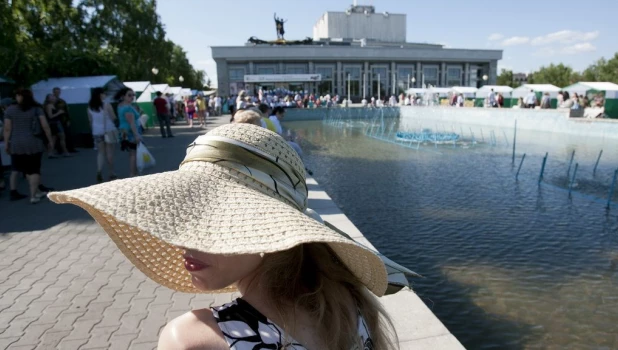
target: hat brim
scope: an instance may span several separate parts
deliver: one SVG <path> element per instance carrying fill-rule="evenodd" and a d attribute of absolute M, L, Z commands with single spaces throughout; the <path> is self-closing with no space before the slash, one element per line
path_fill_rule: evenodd
<path fill-rule="evenodd" d="M 50 193 L 48 198 L 57 203 L 70 203 L 85 209 L 102 227 L 123 253 L 134 265 L 155 282 L 180 292 L 195 293 L 214 293 L 235 291 L 233 286 L 213 291 L 202 291 L 193 286 L 190 273 L 185 269 L 182 254 L 182 247 L 213 254 L 231 255 L 269 253 L 286 250 L 303 243 L 327 243 L 341 261 L 370 291 L 381 297 L 387 288 L 387 274 L 384 264 L 374 252 L 343 236 L 319 222 L 305 215 L 284 201 L 276 199 L 276 193 L 241 173 L 233 169 L 206 162 L 192 162 L 182 166 L 181 170 L 109 182 L 71 191 Z"/>

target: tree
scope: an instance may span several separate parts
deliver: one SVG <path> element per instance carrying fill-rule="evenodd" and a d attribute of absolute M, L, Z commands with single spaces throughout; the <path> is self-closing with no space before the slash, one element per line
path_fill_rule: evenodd
<path fill-rule="evenodd" d="M 578 73 L 574 72 L 572 68 L 561 63 L 557 65 L 551 64 L 547 67 L 542 67 L 537 71 L 528 76 L 528 83 L 543 84 L 551 84 L 560 87 L 565 87 L 579 81 L 580 78 Z"/>
<path fill-rule="evenodd" d="M 513 89 L 521 85 L 519 83 L 514 81 L 513 71 L 504 69 L 503 68 L 497 78 L 497 84 L 499 85 L 511 86 Z"/>
<path fill-rule="evenodd" d="M 609 82 L 618 83 L 618 53 L 616 53 L 612 59 L 606 60 L 602 58 L 598 60 L 583 71 L 582 76 L 583 81 L 592 81 Z"/>
<path fill-rule="evenodd" d="M 21 85 L 28 86 L 36 81 L 50 77 L 105 75 L 117 75 L 122 81 L 143 80 L 155 83 L 170 83 L 192 88 L 202 88 L 205 75 L 194 69 L 188 60 L 186 53 L 181 47 L 166 39 L 164 27 L 156 11 L 156 0 L 13 0 L 0 2 L 0 74 L 8 76 Z M 156 66 L 160 75 L 154 76 L 151 71 Z M 181 75 L 185 80 L 182 85 L 177 81 Z"/>

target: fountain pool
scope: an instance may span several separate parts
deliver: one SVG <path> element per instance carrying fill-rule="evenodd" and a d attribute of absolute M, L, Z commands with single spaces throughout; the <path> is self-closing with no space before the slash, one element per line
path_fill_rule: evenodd
<path fill-rule="evenodd" d="M 614 171 L 618 164 L 618 139 L 521 129 L 517 133 L 516 162 L 512 162 L 513 127 L 430 119 L 403 113 L 379 120 L 340 117 L 337 123 L 314 121 L 288 122 L 285 126 L 296 131 L 307 162 L 317 180 L 352 221 L 379 250 L 396 261 L 422 274 L 425 278 L 410 281 L 416 292 L 465 347 L 474 349 L 575 348 L 618 348 L 618 207 L 614 203 L 607 212 L 605 206 Z M 457 142 L 438 144 L 427 141 L 410 147 L 396 137 L 397 133 L 427 128 L 440 132 L 456 133 L 461 137 Z M 579 167 L 575 183 L 569 183 L 573 171 L 568 169 L 572 152 Z M 541 165 L 546 152 L 548 156 L 543 182 L 538 183 Z M 517 182 L 514 175 L 524 152 L 526 156 Z M 595 174 L 593 170 L 600 150 L 604 151 Z M 567 193 L 570 184 L 574 188 L 570 199 Z M 618 201 L 618 195 L 612 195 L 612 201 Z"/>

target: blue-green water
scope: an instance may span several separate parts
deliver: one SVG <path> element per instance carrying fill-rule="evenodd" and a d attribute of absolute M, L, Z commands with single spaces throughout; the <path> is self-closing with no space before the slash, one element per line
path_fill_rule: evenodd
<path fill-rule="evenodd" d="M 416 292 L 459 340 L 469 349 L 524 349 L 531 348 L 618 349 L 618 206 L 606 213 L 604 202 L 618 157 L 611 141 L 586 140 L 542 133 L 522 132 L 518 135 L 518 161 L 524 151 L 527 155 L 518 182 L 514 180 L 517 167 L 511 164 L 511 130 L 496 130 L 496 147 L 481 143 L 456 147 L 424 145 L 418 151 L 367 137 L 360 126 L 337 127 L 319 122 L 292 122 L 285 125 L 297 131 L 307 164 L 318 181 L 351 220 L 379 250 L 396 261 L 425 276 L 411 281 Z M 576 162 L 580 162 L 574 194 L 570 200 L 566 191 L 568 162 L 573 148 L 577 152 Z M 550 153 L 543 185 L 539 187 L 537 181 L 544 152 Z M 605 148 L 596 177 L 591 174 L 599 150 Z M 479 131 L 473 131 L 480 142 Z M 485 129 L 485 139 L 491 130 Z"/>

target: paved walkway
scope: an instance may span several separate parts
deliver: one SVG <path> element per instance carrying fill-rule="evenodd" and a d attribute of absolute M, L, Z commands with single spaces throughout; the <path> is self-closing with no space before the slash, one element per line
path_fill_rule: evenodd
<path fill-rule="evenodd" d="M 9 202 L 7 192 L 0 194 L 0 349 L 156 349 L 159 330 L 170 320 L 193 308 L 201 308 L 231 300 L 232 295 L 199 295 L 176 293 L 149 280 L 124 257 L 98 225 L 81 209 L 68 205 L 56 205 L 46 200 L 37 205 L 30 205 L 27 201 Z M 77 156 L 68 159 L 44 160 L 43 172 L 44 184 L 60 191 L 95 184 L 96 151 L 82 148 Z M 173 127 L 176 138 L 160 139 L 158 128 L 149 130 L 144 139 L 158 162 L 154 172 L 176 170 L 184 156 L 183 148 L 206 130 L 182 126 Z M 128 156 L 118 151 L 116 164 L 119 177 L 128 176 Z M 209 128 L 229 122 L 229 116 L 221 116 L 209 123 Z M 19 187 L 23 193 L 27 193 L 27 184 L 23 180 Z"/>

